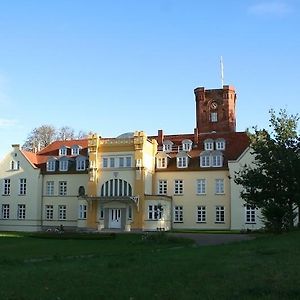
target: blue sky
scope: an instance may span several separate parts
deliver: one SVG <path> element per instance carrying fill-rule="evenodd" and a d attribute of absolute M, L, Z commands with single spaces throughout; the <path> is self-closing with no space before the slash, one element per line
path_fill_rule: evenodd
<path fill-rule="evenodd" d="M 143 130 L 150 135 L 156 134 L 158 129 L 163 129 L 166 134 L 191 133 L 195 125 L 195 104 L 193 91 L 195 87 L 221 88 L 220 69 L 220 56 L 223 55 L 225 84 L 234 85 L 238 94 L 237 111 L 237 130 L 242 131 L 251 126 L 268 127 L 269 109 L 286 108 L 289 113 L 298 113 L 300 106 L 300 1 L 296 0 L 212 0 L 208 1 L 178 0 L 117 0 L 51 0 L 46 1 L 30 0 L 0 0 L 0 158 L 8 151 L 13 143 L 23 144 L 29 132 L 42 124 L 51 124 L 56 127 L 69 126 L 77 130 L 92 131 L 106 137 L 114 137 L 124 132 Z"/>

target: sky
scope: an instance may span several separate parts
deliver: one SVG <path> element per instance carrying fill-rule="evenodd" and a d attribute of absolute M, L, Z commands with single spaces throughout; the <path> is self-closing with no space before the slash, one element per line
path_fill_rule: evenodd
<path fill-rule="evenodd" d="M 156 135 L 158 129 L 163 129 L 165 134 L 192 133 L 195 126 L 195 107 L 194 88 L 202 86 L 207 89 L 222 88 L 220 58 L 223 57 L 224 73 L 224 84 L 233 85 L 237 93 L 237 130 L 242 131 L 255 125 L 261 128 L 267 128 L 269 123 L 269 109 L 286 109 L 292 115 L 300 112 L 300 0 L 212 0 L 208 1 L 190 0 L 43 0 L 0 0 L 0 159 L 10 150 L 12 144 L 23 144 L 31 130 L 47 123 L 56 127 L 69 126 L 78 131 L 95 132 L 104 137 L 115 137 L 125 132 L 143 130 L 149 135 Z"/>

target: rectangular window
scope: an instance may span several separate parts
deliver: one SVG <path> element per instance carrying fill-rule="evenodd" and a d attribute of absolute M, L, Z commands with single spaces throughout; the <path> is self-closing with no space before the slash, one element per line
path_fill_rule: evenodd
<path fill-rule="evenodd" d="M 110 159 L 110 168 L 114 168 L 115 166 L 115 159 L 116 158 L 112 157 Z"/>
<path fill-rule="evenodd" d="M 225 142 L 223 141 L 217 141 L 216 144 L 216 150 L 225 150 Z"/>
<path fill-rule="evenodd" d="M 53 218 L 53 205 L 46 205 L 45 208 L 46 212 L 45 210 L 46 216 L 46 220 L 52 220 Z"/>
<path fill-rule="evenodd" d="M 157 168 L 166 168 L 167 166 L 167 158 L 163 157 L 164 158 L 157 158 Z"/>
<path fill-rule="evenodd" d="M 71 150 L 71 154 L 75 156 L 78 155 L 79 155 L 80 151 L 79 147 L 73 147 Z"/>
<path fill-rule="evenodd" d="M 78 171 L 82 171 L 86 169 L 86 163 L 85 159 L 77 159 L 76 162 L 76 170 Z"/>
<path fill-rule="evenodd" d="M 184 185 L 183 180 L 175 180 L 174 183 L 174 194 L 177 195 L 183 195 L 184 189 Z"/>
<path fill-rule="evenodd" d="M 204 149 L 207 150 L 213 150 L 213 141 L 208 141 L 204 143 Z"/>
<path fill-rule="evenodd" d="M 215 167 L 221 167 L 222 165 L 222 155 L 213 155 L 212 158 L 212 166 Z"/>
<path fill-rule="evenodd" d="M 188 157 L 177 157 L 177 167 L 180 168 L 186 168 L 188 164 Z"/>
<path fill-rule="evenodd" d="M 167 193 L 167 180 L 159 180 L 158 183 L 158 194 L 161 195 L 166 195 Z"/>
<path fill-rule="evenodd" d="M 149 205 L 148 208 L 148 219 L 151 220 L 160 220 L 162 218 L 163 210 L 162 206 L 160 205 Z"/>
<path fill-rule="evenodd" d="M 54 181 L 47 181 L 46 184 L 46 195 L 50 196 L 54 195 Z"/>
<path fill-rule="evenodd" d="M 209 167 L 210 165 L 210 156 L 208 155 L 204 155 L 200 156 L 200 166 L 203 167 Z"/>
<path fill-rule="evenodd" d="M 174 222 L 183 222 L 183 206 L 175 206 L 174 209 Z"/>
<path fill-rule="evenodd" d="M 10 208 L 9 204 L 2 204 L 2 219 L 9 219 Z"/>
<path fill-rule="evenodd" d="M 19 195 L 26 195 L 26 178 L 21 178 L 19 181 Z"/>
<path fill-rule="evenodd" d="M 225 221 L 225 210 L 224 206 L 216 206 L 216 223 L 224 223 Z"/>
<path fill-rule="evenodd" d="M 59 184 L 59 195 L 62 196 L 66 196 L 67 194 L 67 182 L 65 181 L 60 181 Z"/>
<path fill-rule="evenodd" d="M 131 220 L 132 218 L 132 207 L 130 204 L 128 207 L 128 219 Z"/>
<path fill-rule="evenodd" d="M 20 220 L 24 220 L 26 215 L 26 208 L 25 204 L 18 204 L 18 210 L 17 215 L 18 213 L 18 219 Z"/>
<path fill-rule="evenodd" d="M 205 194 L 206 194 L 206 179 L 197 179 L 197 193 L 198 195 Z"/>
<path fill-rule="evenodd" d="M 68 160 L 62 159 L 64 160 L 60 160 L 59 163 L 59 170 L 62 171 L 67 171 L 68 169 Z"/>
<path fill-rule="evenodd" d="M 197 209 L 197 222 L 200 223 L 205 223 L 206 221 L 206 207 L 204 206 L 198 206 Z"/>
<path fill-rule="evenodd" d="M 4 179 L 3 186 L 3 195 L 10 195 L 10 179 Z"/>
<path fill-rule="evenodd" d="M 119 157 L 119 167 L 123 168 L 124 166 L 124 157 Z"/>
<path fill-rule="evenodd" d="M 60 205 L 59 204 L 58 209 L 59 220 L 66 220 L 66 205 Z"/>
<path fill-rule="evenodd" d="M 79 219 L 87 219 L 87 205 L 85 205 L 81 204 L 80 206 L 79 204 Z"/>
<path fill-rule="evenodd" d="M 102 206 L 100 206 L 100 217 L 99 215 L 100 219 L 104 219 L 104 207 Z"/>
<path fill-rule="evenodd" d="M 62 156 L 66 156 L 67 154 L 67 148 L 63 147 L 64 148 L 60 148 L 59 151 L 59 155 Z"/>
<path fill-rule="evenodd" d="M 55 171 L 56 161 L 54 160 L 51 160 L 47 161 L 47 171 Z"/>
<path fill-rule="evenodd" d="M 215 193 L 218 194 L 224 194 L 224 179 L 216 179 L 215 182 Z"/>
<path fill-rule="evenodd" d="M 246 223 L 252 224 L 256 223 L 256 209 L 250 205 L 246 205 L 245 208 L 246 219 Z"/>
<path fill-rule="evenodd" d="M 126 167 L 131 167 L 131 163 L 132 165 L 131 161 L 131 157 L 126 157 Z"/>
<path fill-rule="evenodd" d="M 108 166 L 108 158 L 104 157 L 102 161 L 103 168 L 107 168 Z"/>
<path fill-rule="evenodd" d="M 217 112 L 212 112 L 211 115 L 211 122 L 217 122 L 218 121 L 218 117 Z"/>

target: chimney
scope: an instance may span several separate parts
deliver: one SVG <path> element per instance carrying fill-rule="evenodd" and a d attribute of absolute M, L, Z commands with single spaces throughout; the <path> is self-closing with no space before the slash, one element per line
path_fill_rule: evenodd
<path fill-rule="evenodd" d="M 163 130 L 159 129 L 161 130 L 158 130 L 158 145 L 162 145 L 164 139 Z"/>

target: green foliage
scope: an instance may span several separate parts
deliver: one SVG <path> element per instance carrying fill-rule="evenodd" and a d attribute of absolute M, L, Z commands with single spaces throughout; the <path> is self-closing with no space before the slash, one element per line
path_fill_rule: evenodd
<path fill-rule="evenodd" d="M 259 130 L 254 126 L 254 133 L 249 133 L 251 142 L 251 146 L 255 160 L 252 166 L 245 166 L 241 171 L 236 174 L 235 182 L 243 187 L 241 194 L 246 203 L 256 207 L 261 208 L 265 224 L 268 229 L 278 232 L 291 229 L 294 225 L 294 220 L 297 213 L 296 212 L 300 204 L 300 153 L 299 149 L 300 143 L 300 138 L 297 132 L 297 127 L 299 118 L 298 115 L 288 115 L 285 110 L 280 110 L 278 117 L 271 109 L 270 128 L 273 130 L 269 133 L 266 129 Z"/>

